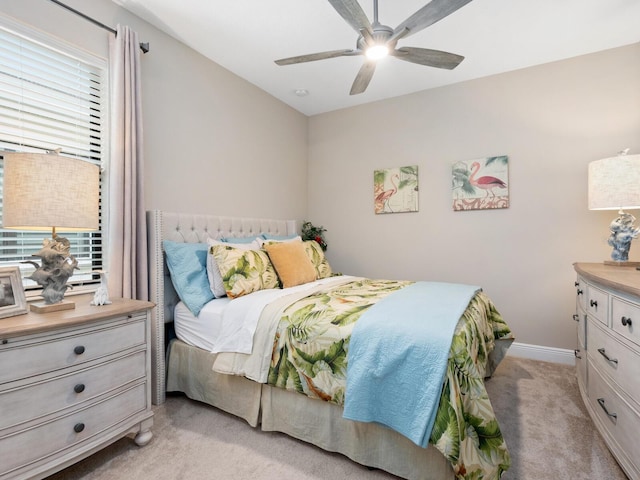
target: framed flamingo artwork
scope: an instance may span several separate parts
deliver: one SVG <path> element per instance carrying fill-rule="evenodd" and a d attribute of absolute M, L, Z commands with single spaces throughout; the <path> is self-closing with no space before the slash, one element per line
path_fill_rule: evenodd
<path fill-rule="evenodd" d="M 418 212 L 418 165 L 374 170 L 374 210 L 376 214 L 410 212 Z"/>
<path fill-rule="evenodd" d="M 509 208 L 508 156 L 496 156 L 466 161 L 460 161 L 453 165 L 452 172 L 453 211 Z"/>

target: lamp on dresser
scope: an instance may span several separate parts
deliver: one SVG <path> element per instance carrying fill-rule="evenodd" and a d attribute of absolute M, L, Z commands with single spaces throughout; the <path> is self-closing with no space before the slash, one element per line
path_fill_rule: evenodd
<path fill-rule="evenodd" d="M 67 281 L 77 267 L 78 262 L 70 252 L 70 241 L 57 235 L 58 231 L 72 232 L 97 230 L 99 225 L 99 167 L 86 161 L 52 153 L 8 153 L 3 153 L 3 196 L 2 215 L 3 227 L 9 229 L 41 231 L 52 231 L 52 239 L 44 239 L 42 248 L 32 256 L 40 258 L 40 266 L 34 261 L 22 262 L 33 264 L 36 269 L 29 278 L 41 285 L 44 303 L 31 303 L 31 310 L 39 313 L 76 308 L 75 304 L 63 298 L 68 286 Z"/>
<path fill-rule="evenodd" d="M 640 228 L 634 227 L 635 217 L 623 210 L 640 209 L 640 155 L 627 155 L 627 150 L 620 152 L 617 156 L 591 162 L 588 171 L 588 205 L 590 210 L 618 210 L 618 216 L 609 224 L 610 233 L 608 244 L 613 247 L 610 261 L 605 261 L 604 264 L 621 265 L 640 265 L 636 262 L 629 262 L 628 258 L 631 241 L 640 234 Z"/>

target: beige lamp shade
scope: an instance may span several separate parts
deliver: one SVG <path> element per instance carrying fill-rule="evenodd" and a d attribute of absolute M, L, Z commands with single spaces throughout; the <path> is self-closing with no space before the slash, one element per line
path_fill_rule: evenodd
<path fill-rule="evenodd" d="M 588 205 L 590 210 L 607 210 L 640 209 L 640 155 L 621 155 L 591 162 L 588 169 Z"/>
<path fill-rule="evenodd" d="M 99 225 L 99 167 L 88 162 L 54 154 L 28 153 L 3 153 L 4 161 L 3 184 L 3 204 L 2 213 L 3 227 L 24 230 L 49 230 L 70 231 L 97 230 Z"/>

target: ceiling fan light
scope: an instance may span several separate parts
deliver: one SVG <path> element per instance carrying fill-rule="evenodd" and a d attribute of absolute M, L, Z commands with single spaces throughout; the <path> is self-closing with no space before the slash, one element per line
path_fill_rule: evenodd
<path fill-rule="evenodd" d="M 366 51 L 366 56 L 371 60 L 377 60 L 381 59 L 385 57 L 389 54 L 389 48 L 385 45 L 376 45 L 369 47 Z"/>

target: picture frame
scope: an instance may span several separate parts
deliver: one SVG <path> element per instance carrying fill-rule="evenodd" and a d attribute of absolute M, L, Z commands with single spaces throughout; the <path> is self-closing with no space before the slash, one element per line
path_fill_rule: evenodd
<path fill-rule="evenodd" d="M 19 267 L 0 267 L 0 319 L 17 315 L 26 314 L 28 311 L 26 299 Z"/>
<path fill-rule="evenodd" d="M 404 167 L 387 168 L 374 170 L 374 210 L 375 214 L 381 214 L 411 212 L 418 212 L 418 164 Z"/>
<path fill-rule="evenodd" d="M 452 206 L 454 211 L 460 211 L 509 208 L 510 201 L 509 184 L 509 157 L 505 155 L 459 161 L 452 166 L 452 185 L 453 201 Z"/>

